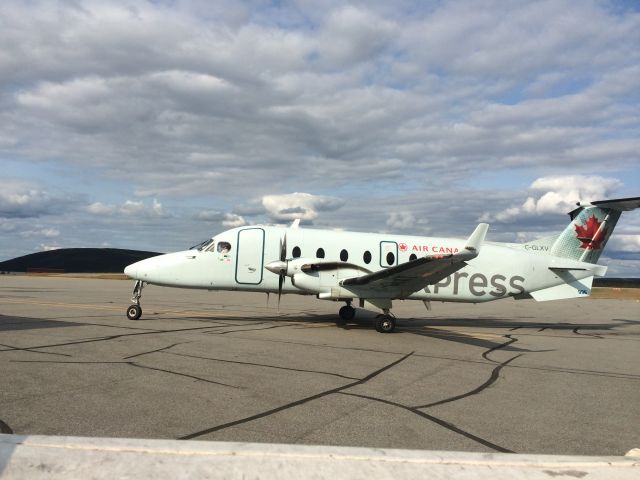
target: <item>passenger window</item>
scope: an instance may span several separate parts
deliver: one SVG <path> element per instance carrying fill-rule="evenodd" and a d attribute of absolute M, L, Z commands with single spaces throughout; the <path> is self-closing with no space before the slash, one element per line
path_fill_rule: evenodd
<path fill-rule="evenodd" d="M 417 258 L 416 254 L 412 253 L 409 258 L 410 261 L 416 260 Z"/>
<path fill-rule="evenodd" d="M 229 253 L 231 249 L 231 244 L 228 242 L 219 242 L 217 247 L 217 251 L 224 254 Z"/>
<path fill-rule="evenodd" d="M 371 262 L 372 258 L 370 251 L 365 251 L 363 255 L 363 259 L 366 264 L 368 264 Z"/>
<path fill-rule="evenodd" d="M 389 252 L 386 257 L 386 262 L 387 260 L 388 265 L 393 265 L 395 262 L 395 255 L 391 252 Z"/>
<path fill-rule="evenodd" d="M 342 249 L 340 253 L 340 257 L 341 261 L 346 262 L 348 259 L 348 253 L 346 249 Z"/>
<path fill-rule="evenodd" d="M 316 253 L 316 257 L 319 258 L 325 258 L 325 253 L 323 248 L 318 248 Z"/>
<path fill-rule="evenodd" d="M 292 251 L 292 254 L 293 258 L 299 258 L 301 255 L 301 249 L 297 246 L 295 246 Z"/>

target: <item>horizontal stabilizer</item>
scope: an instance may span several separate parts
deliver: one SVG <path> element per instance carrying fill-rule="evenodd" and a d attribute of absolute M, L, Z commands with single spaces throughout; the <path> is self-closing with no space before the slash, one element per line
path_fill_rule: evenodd
<path fill-rule="evenodd" d="M 544 301 L 582 297 L 590 295 L 592 286 L 593 276 L 592 276 L 578 280 L 575 280 L 570 283 L 566 283 L 532 292 L 529 294 L 537 301 Z"/>
<path fill-rule="evenodd" d="M 569 272 L 574 272 L 587 271 L 596 276 L 605 276 L 608 267 L 602 265 L 587 263 L 564 258 L 555 258 L 551 260 L 548 268 L 556 273 Z"/>
<path fill-rule="evenodd" d="M 591 205 L 596 206 L 602 208 L 610 209 L 620 211 L 628 211 L 640 208 L 640 197 L 633 197 L 631 198 L 606 200 L 596 201 L 589 202 L 589 204 L 584 204 L 580 203 L 580 206 L 584 206 Z"/>

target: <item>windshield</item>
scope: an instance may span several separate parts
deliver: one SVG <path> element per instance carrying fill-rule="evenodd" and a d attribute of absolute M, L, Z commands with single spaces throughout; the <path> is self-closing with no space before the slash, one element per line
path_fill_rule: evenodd
<path fill-rule="evenodd" d="M 213 239 L 208 239 L 200 243 L 189 248 L 189 250 L 191 250 L 196 249 L 200 251 L 204 249 L 212 243 L 213 243 Z"/>

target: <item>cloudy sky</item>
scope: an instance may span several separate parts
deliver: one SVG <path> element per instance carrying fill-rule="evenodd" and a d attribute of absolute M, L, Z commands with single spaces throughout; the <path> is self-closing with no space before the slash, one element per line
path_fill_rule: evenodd
<path fill-rule="evenodd" d="M 561 230 L 575 201 L 640 196 L 640 3 L 633 1 L 369 1 L 346 3 L 337 1 L 81 1 L 2 0 L 0 10 L 0 261 L 49 248 L 103 246 L 164 251 L 186 248 L 225 229 L 245 224 L 289 221 L 296 216 L 317 227 L 466 237 L 480 220 L 491 222 L 489 240 L 528 240 Z M 610 275 L 640 275 L 640 211 L 624 214 L 601 262 L 610 265 Z"/>

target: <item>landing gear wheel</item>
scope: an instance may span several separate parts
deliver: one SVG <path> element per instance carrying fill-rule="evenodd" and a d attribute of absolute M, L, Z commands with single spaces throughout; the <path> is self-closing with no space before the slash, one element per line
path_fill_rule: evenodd
<path fill-rule="evenodd" d="M 390 333 L 394 331 L 395 327 L 395 323 L 396 323 L 394 318 L 388 315 L 380 315 L 376 320 L 375 326 L 377 331 L 381 333 Z"/>
<path fill-rule="evenodd" d="M 355 317 L 355 312 L 356 314 L 355 308 L 354 308 L 349 305 L 344 305 L 346 306 L 341 307 L 339 311 L 339 315 L 340 319 L 344 322 L 351 320 Z"/>
<path fill-rule="evenodd" d="M 128 319 L 133 320 L 138 320 L 142 314 L 142 310 L 140 306 L 141 305 L 133 304 L 128 307 L 127 311 L 127 315 Z"/>

